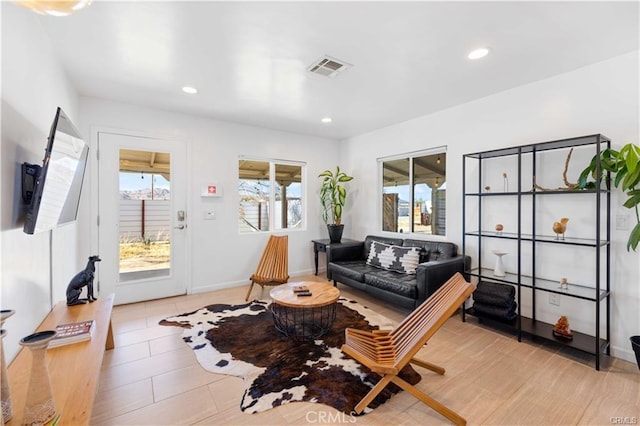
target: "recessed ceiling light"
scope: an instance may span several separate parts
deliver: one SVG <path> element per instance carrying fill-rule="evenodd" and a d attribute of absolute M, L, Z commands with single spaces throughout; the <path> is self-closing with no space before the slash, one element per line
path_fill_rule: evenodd
<path fill-rule="evenodd" d="M 188 86 L 186 86 L 182 88 L 183 92 L 190 94 L 194 94 L 198 93 L 198 90 L 196 88 Z"/>
<path fill-rule="evenodd" d="M 468 54 L 468 59 L 474 60 L 475 59 L 479 59 L 485 57 L 490 52 L 489 48 L 479 48 L 472 51 Z"/>
<path fill-rule="evenodd" d="M 330 123 L 332 122 L 332 118 L 330 117 L 323 117 L 321 120 L 322 123 Z"/>

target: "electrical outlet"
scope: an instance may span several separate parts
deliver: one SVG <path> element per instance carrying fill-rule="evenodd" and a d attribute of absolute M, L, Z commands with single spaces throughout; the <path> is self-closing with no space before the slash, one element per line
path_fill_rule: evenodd
<path fill-rule="evenodd" d="M 549 304 L 557 306 L 560 306 L 560 295 L 558 294 L 553 293 L 549 293 Z"/>

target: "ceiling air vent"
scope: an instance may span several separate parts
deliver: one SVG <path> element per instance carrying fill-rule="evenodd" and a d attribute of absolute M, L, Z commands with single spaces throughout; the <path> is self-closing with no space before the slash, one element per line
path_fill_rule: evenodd
<path fill-rule="evenodd" d="M 351 67 L 352 65 L 334 58 L 328 56 L 324 56 L 308 67 L 308 69 L 311 73 L 322 75 L 322 76 L 333 77 Z"/>

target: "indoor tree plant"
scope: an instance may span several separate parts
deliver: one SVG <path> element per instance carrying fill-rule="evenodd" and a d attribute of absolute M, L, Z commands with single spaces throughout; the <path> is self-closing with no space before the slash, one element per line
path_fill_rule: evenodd
<path fill-rule="evenodd" d="M 627 244 L 627 250 L 632 249 L 635 251 L 640 241 L 640 214 L 639 210 L 640 200 L 640 147 L 632 143 L 628 143 L 622 147 L 619 151 L 611 148 L 606 149 L 592 159 L 588 167 L 583 170 L 579 178 L 578 184 L 581 189 L 595 189 L 595 181 L 588 182 L 589 175 L 596 179 L 597 158 L 600 157 L 600 166 L 602 170 L 601 177 L 601 183 L 606 175 L 604 172 L 608 171 L 612 174 L 614 186 L 621 189 L 628 197 L 623 205 L 627 208 L 635 209 L 636 224 L 631 231 Z M 609 187 L 609 182 L 604 183 Z"/>
<path fill-rule="evenodd" d="M 342 184 L 350 181 L 354 178 L 341 171 L 339 166 L 337 166 L 335 172 L 328 169 L 319 174 L 318 177 L 322 179 L 321 182 L 320 197 L 323 210 L 322 215 L 323 220 L 327 226 L 331 243 L 340 242 L 344 226 L 341 222 L 342 213 L 346 198 L 347 193 L 345 188 Z"/>
<path fill-rule="evenodd" d="M 610 148 L 602 151 L 599 155 L 594 156 L 589 165 L 580 175 L 578 184 L 581 189 L 587 188 L 591 189 L 595 188 L 595 181 L 588 182 L 589 175 L 597 179 L 597 161 L 599 156 L 601 171 L 601 183 L 606 171 L 609 171 L 613 177 L 614 186 L 621 189 L 628 197 L 623 205 L 627 208 L 635 210 L 636 223 L 629 236 L 627 244 L 627 250 L 636 250 L 640 240 L 640 214 L 639 210 L 640 200 L 640 147 L 632 143 L 626 143 L 619 151 Z M 639 369 L 640 367 L 640 336 L 631 336 L 630 338 Z M 609 182 L 605 182 L 606 186 L 609 187 Z"/>

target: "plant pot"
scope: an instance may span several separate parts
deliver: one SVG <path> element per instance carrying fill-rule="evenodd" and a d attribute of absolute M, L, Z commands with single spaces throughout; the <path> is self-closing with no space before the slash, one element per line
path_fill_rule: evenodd
<path fill-rule="evenodd" d="M 344 228 L 344 224 L 336 225 L 329 225 L 328 223 L 327 227 L 329 235 L 330 241 L 332 243 L 340 243 L 342 236 Z"/>
<path fill-rule="evenodd" d="M 640 370 L 640 336 L 631 336 L 630 339 L 636 358 L 637 363 Z"/>

